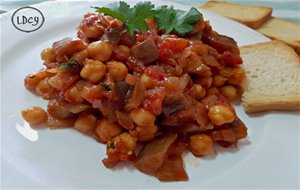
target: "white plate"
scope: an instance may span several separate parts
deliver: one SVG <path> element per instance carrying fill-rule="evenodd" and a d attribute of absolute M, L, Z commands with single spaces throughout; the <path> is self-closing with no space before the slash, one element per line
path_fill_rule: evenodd
<path fill-rule="evenodd" d="M 1 92 L 1 136 L 2 172 L 1 179 L 3 188 L 67 188 L 142 189 L 189 189 L 224 188 L 228 189 L 237 188 L 241 189 L 264 188 L 299 188 L 299 112 L 272 112 L 247 116 L 240 105 L 236 106 L 238 114 L 246 124 L 249 130 L 249 137 L 239 143 L 239 148 L 235 150 L 222 151 L 214 158 L 196 158 L 189 154 L 184 157 L 187 172 L 190 178 L 189 182 L 163 183 L 150 176 L 145 175 L 134 169 L 131 165 L 121 164 L 113 170 L 106 169 L 100 161 L 105 155 L 105 146 L 88 137 L 84 136 L 73 130 L 31 130 L 24 122 L 20 114 L 21 109 L 35 105 L 46 106 L 46 101 L 29 93 L 23 85 L 23 80 L 26 75 L 39 69 L 42 63 L 39 57 L 40 51 L 54 42 L 68 36 L 75 36 L 77 27 L 85 12 L 93 12 L 89 5 L 96 5 L 100 6 L 105 3 L 97 2 L 58 2 L 44 3 L 34 6 L 43 12 L 46 20 L 43 26 L 37 31 L 30 33 L 24 33 L 15 29 L 10 21 L 12 12 L 5 14 L 1 16 Z M 210 20 L 214 29 L 220 33 L 234 37 L 240 46 L 269 40 L 249 28 L 208 12 L 202 11 L 206 20 Z M 173 5 L 177 8 L 185 10 L 190 8 L 182 5 Z M 160 2 L 161 5 L 167 2 Z"/>

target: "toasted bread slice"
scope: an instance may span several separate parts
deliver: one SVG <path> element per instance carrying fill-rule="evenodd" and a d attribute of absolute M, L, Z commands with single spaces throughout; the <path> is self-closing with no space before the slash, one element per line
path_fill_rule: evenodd
<path fill-rule="evenodd" d="M 246 78 L 244 85 L 245 90 L 242 97 L 244 108 L 247 113 L 274 110 L 296 110 L 300 109 L 300 58 L 291 47 L 280 41 L 272 41 L 246 46 L 240 47 L 241 56 L 244 62 L 242 66 L 246 72 Z"/>
<path fill-rule="evenodd" d="M 247 6 L 235 3 L 219 2 L 214 1 L 210 1 L 208 2 L 199 8 L 201 8 L 216 13 L 228 18 L 232 19 L 248 26 L 255 29 L 259 27 L 267 20 L 272 17 L 271 16 L 272 12 L 272 8 L 260 6 Z"/>
<path fill-rule="evenodd" d="M 300 24 L 292 22 L 277 18 L 271 18 L 271 19 L 264 23 L 261 27 L 257 29 L 257 31 L 263 34 L 272 39 L 275 39 L 283 41 L 287 43 L 293 47 L 298 54 L 300 54 Z"/>

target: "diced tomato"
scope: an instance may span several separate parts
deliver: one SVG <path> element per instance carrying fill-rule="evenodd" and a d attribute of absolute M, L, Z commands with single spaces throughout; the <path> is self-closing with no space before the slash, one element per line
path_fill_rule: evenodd
<path fill-rule="evenodd" d="M 162 44 L 160 44 L 159 49 L 159 60 L 164 62 L 169 60 L 168 59 L 171 57 L 172 51 L 176 53 L 176 52 L 179 53 L 183 51 L 189 44 L 188 40 L 182 38 L 172 37 L 173 38 L 167 37 L 169 38 L 165 38 Z"/>
<path fill-rule="evenodd" d="M 128 55 L 121 50 L 118 46 L 114 45 L 112 45 L 112 53 L 111 58 L 116 61 L 126 62 L 128 59 Z"/>
<path fill-rule="evenodd" d="M 230 51 L 225 51 L 221 57 L 225 63 L 226 64 L 230 66 L 236 66 L 243 63 L 243 61 L 239 55 L 231 53 Z"/>
<path fill-rule="evenodd" d="M 104 91 L 103 93 L 103 97 L 104 97 L 109 100 L 113 100 L 114 96 L 112 92 L 113 91 Z"/>
<path fill-rule="evenodd" d="M 99 14 L 89 13 L 85 15 L 84 14 L 84 18 L 81 22 L 78 28 L 78 37 L 81 39 L 86 39 L 91 38 L 96 39 L 100 39 L 109 23 L 105 24 L 105 20 L 104 17 L 101 17 L 97 15 Z M 102 24 L 97 24 L 100 23 Z"/>
<path fill-rule="evenodd" d="M 181 38 L 169 38 L 165 39 L 164 43 L 168 43 L 169 44 L 169 48 L 174 51 L 177 52 L 182 52 L 189 44 L 188 40 Z"/>
<path fill-rule="evenodd" d="M 168 61 L 169 57 L 170 59 L 171 53 L 170 47 L 169 43 L 162 43 L 159 48 L 159 60 L 163 62 Z"/>
<path fill-rule="evenodd" d="M 102 87 L 99 85 L 89 85 L 91 86 L 86 86 L 83 88 L 82 97 L 90 103 L 92 104 L 94 100 L 99 99 L 101 99 L 103 96 L 103 91 L 104 91 Z"/>
<path fill-rule="evenodd" d="M 147 75 L 159 80 L 165 80 L 163 79 L 167 76 L 166 75 L 163 71 L 158 68 L 154 66 L 151 66 L 147 67 L 144 71 L 145 75 L 146 73 Z"/>
<path fill-rule="evenodd" d="M 160 88 L 157 88 L 149 90 L 146 93 L 146 97 L 143 103 L 143 107 L 147 110 L 151 112 L 155 115 L 159 115 L 162 111 L 162 103 L 165 96 L 165 92 L 164 89 Z"/>
<path fill-rule="evenodd" d="M 150 30 L 146 32 L 140 32 L 135 34 L 135 38 L 137 42 L 143 42 L 151 37 L 156 44 L 159 38 L 159 35 L 157 34 L 157 30 L 153 28 L 150 28 L 152 29 L 148 29 Z"/>

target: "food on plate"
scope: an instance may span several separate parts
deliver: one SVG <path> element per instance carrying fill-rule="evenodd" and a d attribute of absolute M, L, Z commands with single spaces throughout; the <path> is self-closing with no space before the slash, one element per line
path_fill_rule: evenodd
<path fill-rule="evenodd" d="M 41 124 L 47 121 L 48 115 L 47 117 L 47 113 L 43 108 L 35 106 L 34 107 L 23 110 L 22 113 L 23 118 L 30 124 L 33 125 Z"/>
<path fill-rule="evenodd" d="M 243 94 L 242 99 L 244 105 L 245 111 L 249 113 L 256 112 L 274 110 L 293 110 L 300 109 L 300 58 L 293 50 L 293 49 L 284 43 L 279 41 L 272 41 L 246 46 L 240 48 L 241 52 L 241 56 L 244 62 L 243 67 L 246 71 L 245 90 Z"/>
<path fill-rule="evenodd" d="M 266 21 L 271 18 L 272 12 L 272 8 L 269 7 L 257 6 L 242 5 L 237 3 L 221 2 L 213 1 L 208 1 L 207 3 L 200 7 L 201 8 L 221 15 L 237 21 L 250 27 L 255 29 L 260 27 Z"/>
<path fill-rule="evenodd" d="M 270 19 L 259 28 L 258 27 L 257 31 L 263 34 L 272 39 L 280 40 L 285 42 L 294 48 L 296 52 L 300 55 L 300 24 L 298 23 L 288 21 L 283 19 L 275 18 L 274 17 Z"/>
<path fill-rule="evenodd" d="M 145 173 L 156 176 L 160 181 L 184 181 L 189 179 L 181 156 L 184 151 L 190 150 L 195 156 L 203 156 L 214 152 L 214 143 L 226 148 L 237 146 L 238 141 L 247 136 L 247 128 L 237 115 L 229 101 L 240 97 L 243 90 L 241 85 L 245 77 L 245 71 L 239 67 L 242 62 L 237 44 L 232 38 L 213 31 L 209 21 L 205 21 L 202 15 L 195 7 L 186 12 L 166 6 L 156 7 L 149 2 L 141 2 L 131 7 L 123 1 L 111 8 L 101 7 L 94 7 L 98 13 L 86 13 L 77 30 L 78 38 L 65 38 L 53 43 L 51 47 L 45 49 L 40 53 L 45 67 L 34 74 L 28 75 L 25 79 L 25 85 L 27 89 L 49 101 L 45 120 L 45 112 L 40 108 L 34 107 L 25 112 L 24 118 L 31 124 L 39 124 L 43 122 L 51 129 L 66 128 L 73 128 L 106 144 L 106 153 L 107 157 L 103 159 L 103 164 L 109 168 L 113 167 L 121 161 L 132 161 L 137 169 Z M 36 118 L 40 115 L 44 116 L 43 120 Z"/>
<path fill-rule="evenodd" d="M 250 27 L 255 29 L 259 32 L 268 37 L 275 40 L 279 40 L 284 42 L 288 44 L 295 49 L 295 51 L 300 55 L 300 33 L 299 35 L 300 28 L 300 24 L 282 19 L 271 17 L 272 12 L 272 8 L 270 7 L 255 6 L 243 5 L 235 3 L 209 1 L 199 8 L 203 9 L 208 10 L 239 22 Z"/>

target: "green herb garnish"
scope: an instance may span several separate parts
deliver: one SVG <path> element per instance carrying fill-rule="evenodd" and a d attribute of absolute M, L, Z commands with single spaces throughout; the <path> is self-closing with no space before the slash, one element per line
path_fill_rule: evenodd
<path fill-rule="evenodd" d="M 141 2 L 137 3 L 134 7 L 130 7 L 126 2 L 122 1 L 120 1 L 118 6 L 112 8 L 100 7 L 94 7 L 96 10 L 96 12 L 103 13 L 107 15 L 111 16 L 123 22 L 125 27 L 129 32 L 132 36 L 134 33 L 134 31 L 144 31 L 148 29 L 146 22 L 145 24 L 145 19 L 153 17 L 154 13 L 154 9 L 153 11 L 154 5 L 150 3 L 152 2 L 146 1 L 148 2 Z"/>
<path fill-rule="evenodd" d="M 120 0 L 119 4 L 111 8 L 101 7 L 94 7 L 96 10 L 96 12 L 102 13 L 113 17 L 125 23 L 123 26 L 128 30 L 131 35 L 133 35 L 135 31 L 145 31 L 149 29 L 145 21 L 145 19 L 154 17 L 158 25 L 159 29 L 163 30 L 167 33 L 175 32 L 182 36 L 186 35 L 193 31 L 193 26 L 202 16 L 200 12 L 196 8 L 192 7 L 187 13 L 183 11 L 174 9 L 172 6 L 162 6 L 155 9 L 153 4 L 149 1 L 137 3 L 134 7 L 130 7 L 126 2 Z"/>
<path fill-rule="evenodd" d="M 169 33 L 173 31 L 174 30 L 176 14 L 176 10 L 171 7 L 165 6 L 161 6 L 155 10 L 155 16 L 154 16 L 160 30 L 165 30 L 166 33 Z"/>
<path fill-rule="evenodd" d="M 202 16 L 200 12 L 195 8 L 193 7 L 187 12 L 176 10 L 172 7 L 162 6 L 156 10 L 155 18 L 159 28 L 165 30 L 166 33 L 170 33 L 174 31 L 178 33 L 179 35 L 183 36 L 193 31 L 193 27 L 195 23 L 199 21 Z"/>
<path fill-rule="evenodd" d="M 113 141 L 112 143 L 110 143 L 108 144 L 108 148 L 115 148 L 115 145 Z"/>
<path fill-rule="evenodd" d="M 79 68 L 79 66 L 77 62 L 78 61 L 73 60 L 69 60 L 66 62 L 62 63 L 59 65 L 59 69 L 63 69 L 67 70 L 71 69 L 75 69 Z"/>
<path fill-rule="evenodd" d="M 100 83 L 100 86 L 106 91 L 110 91 L 111 90 L 108 83 Z"/>

